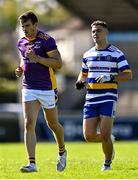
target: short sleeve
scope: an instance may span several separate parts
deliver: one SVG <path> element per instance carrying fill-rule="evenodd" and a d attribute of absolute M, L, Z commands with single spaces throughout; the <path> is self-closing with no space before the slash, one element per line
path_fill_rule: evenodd
<path fill-rule="evenodd" d="M 58 48 L 57 47 L 55 40 L 53 39 L 55 38 L 50 37 L 45 41 L 45 47 L 47 52 L 52 51 Z"/>
<path fill-rule="evenodd" d="M 18 51 L 19 49 L 19 54 L 20 58 L 24 57 L 25 55 L 25 50 L 22 46 L 23 42 L 23 39 L 19 39 L 17 43 Z"/>
<path fill-rule="evenodd" d="M 120 54 L 122 55 L 118 57 L 118 67 L 119 71 L 123 72 L 126 71 L 130 71 L 130 67 L 124 55 L 125 54 Z"/>
<path fill-rule="evenodd" d="M 84 57 L 82 60 L 82 72 L 84 73 L 88 73 L 87 61 Z"/>

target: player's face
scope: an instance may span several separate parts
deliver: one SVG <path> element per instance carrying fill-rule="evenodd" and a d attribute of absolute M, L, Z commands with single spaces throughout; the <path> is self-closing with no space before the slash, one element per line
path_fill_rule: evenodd
<path fill-rule="evenodd" d="M 106 42 L 107 34 L 108 34 L 108 30 L 102 26 L 100 25 L 95 25 L 93 26 L 92 27 L 92 36 L 93 40 L 95 43 Z"/>
<path fill-rule="evenodd" d="M 31 36 L 35 35 L 37 27 L 37 23 L 34 24 L 30 21 L 32 20 L 29 20 L 23 23 L 21 22 L 22 29 L 26 37 L 33 37 Z"/>

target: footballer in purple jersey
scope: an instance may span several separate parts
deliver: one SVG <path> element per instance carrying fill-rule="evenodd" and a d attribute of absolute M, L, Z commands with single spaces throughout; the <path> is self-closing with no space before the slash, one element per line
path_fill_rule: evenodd
<path fill-rule="evenodd" d="M 63 171 L 66 167 L 66 160 L 67 152 L 65 148 L 64 137 L 64 131 L 61 125 L 58 120 L 58 113 L 56 105 L 57 98 L 56 91 L 57 86 L 55 77 L 54 73 L 54 69 L 59 69 L 62 65 L 62 60 L 54 39 L 47 34 L 39 30 L 37 26 L 38 24 L 38 18 L 33 12 L 29 11 L 19 17 L 20 24 L 25 35 L 26 36 L 18 40 L 18 48 L 20 52 L 22 58 L 21 59 L 20 67 L 16 68 L 15 72 L 17 77 L 21 77 L 23 75 L 22 101 L 23 106 L 24 124 L 25 131 L 24 132 L 25 146 L 27 151 L 28 159 L 28 164 L 20 168 L 21 172 L 36 172 L 37 168 L 35 158 L 36 137 L 35 130 L 36 123 L 38 114 L 40 107 L 42 107 L 48 126 L 52 131 L 54 135 L 58 148 L 58 152 L 57 171 Z"/>
<path fill-rule="evenodd" d="M 108 28 L 106 22 L 97 20 L 91 24 L 92 30 L 92 36 L 95 46 L 85 53 L 83 59 L 82 65 L 82 69 L 78 77 L 78 79 L 75 85 L 78 90 L 86 87 L 87 90 L 86 99 L 83 111 L 83 131 L 84 137 L 86 141 L 93 142 L 102 142 L 102 148 L 105 158 L 104 163 L 100 171 L 111 170 L 111 164 L 114 157 L 114 150 L 113 146 L 114 136 L 110 133 L 112 133 L 113 120 L 116 109 L 115 109 L 117 97 L 117 83 L 120 82 L 127 81 L 132 79 L 132 73 L 130 68 L 123 54 L 119 49 L 114 47 L 110 45 L 107 39 L 108 35 Z"/>
<path fill-rule="evenodd" d="M 51 67 L 47 67 L 42 64 L 39 63 L 32 60 L 27 57 L 26 58 L 26 53 L 29 49 L 33 51 L 35 54 L 36 55 L 44 58 L 48 58 L 48 52 L 50 52 L 58 49 L 57 48 L 57 47 L 54 39 L 47 34 L 43 33 L 43 32 L 38 30 L 35 39 L 31 40 L 30 40 L 26 37 L 21 38 L 18 42 L 18 48 L 21 53 L 24 65 L 24 71 L 23 88 L 30 89 L 45 90 L 49 90 L 57 88 L 56 81 L 53 70 Z"/>

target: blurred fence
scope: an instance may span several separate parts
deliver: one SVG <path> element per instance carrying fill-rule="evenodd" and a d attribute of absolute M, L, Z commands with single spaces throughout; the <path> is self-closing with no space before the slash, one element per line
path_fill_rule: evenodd
<path fill-rule="evenodd" d="M 21 104 L 15 104 L 11 103 L 13 104 L 0 104 L 0 142 L 18 142 L 23 141 L 23 122 Z M 59 121 L 60 121 L 64 128 L 65 136 L 65 141 L 83 141 L 82 122 L 82 112 L 70 111 L 72 112 L 64 113 L 66 112 L 61 112 L 59 116 Z M 138 116 L 124 116 L 120 117 L 116 117 L 115 122 L 114 120 L 113 133 L 117 139 L 115 140 L 138 140 L 138 130 L 137 132 L 138 126 Z M 40 141 L 53 141 L 54 139 L 52 133 L 48 128 L 43 116 L 42 109 L 39 114 L 39 115 L 36 128 L 37 140 Z"/>

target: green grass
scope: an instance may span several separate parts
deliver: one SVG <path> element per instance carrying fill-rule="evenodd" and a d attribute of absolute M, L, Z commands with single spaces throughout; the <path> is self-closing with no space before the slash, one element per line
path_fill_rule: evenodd
<path fill-rule="evenodd" d="M 116 152 L 115 159 L 113 162 L 111 171 L 99 172 L 103 162 L 103 155 L 101 149 L 101 144 L 89 143 L 82 142 L 82 143 L 76 142 L 78 143 L 65 143 L 68 151 L 68 160 L 67 167 L 65 171 L 60 173 L 56 172 L 56 168 L 57 150 L 55 143 L 38 143 L 36 151 L 37 163 L 39 171 L 36 173 L 20 173 L 19 169 L 21 165 L 25 165 L 27 163 L 25 150 L 23 143 L 15 143 L 5 144 L 7 143 L 0 144 L 0 178 L 13 179 L 107 179 L 105 178 L 112 179 L 117 179 L 121 178 L 126 179 L 134 179 L 138 178 L 138 142 L 115 142 L 115 148 Z"/>

